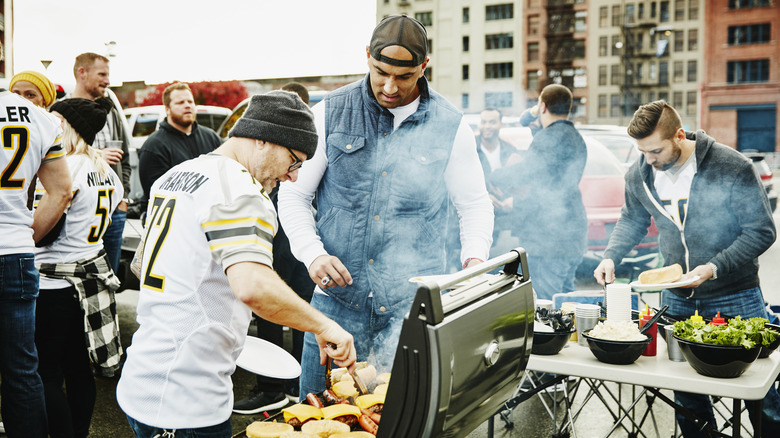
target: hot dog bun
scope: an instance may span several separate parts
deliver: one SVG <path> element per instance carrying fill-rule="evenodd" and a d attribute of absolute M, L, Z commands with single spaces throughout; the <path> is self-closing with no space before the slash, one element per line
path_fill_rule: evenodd
<path fill-rule="evenodd" d="M 683 273 L 682 267 L 678 264 L 676 264 L 642 272 L 639 276 L 638 279 L 641 284 L 664 284 L 677 281 L 682 277 Z"/>
<path fill-rule="evenodd" d="M 275 422 L 267 422 L 255 421 L 248 426 L 246 430 L 246 436 L 249 438 L 278 438 L 283 432 L 290 432 L 294 430 L 292 426 L 288 424 Z"/>
<path fill-rule="evenodd" d="M 310 421 L 304 424 L 301 430 L 302 432 L 320 436 L 320 437 L 325 438 L 337 433 L 345 433 L 350 431 L 350 427 L 344 423 L 333 420 L 317 420 L 313 421 Z"/>

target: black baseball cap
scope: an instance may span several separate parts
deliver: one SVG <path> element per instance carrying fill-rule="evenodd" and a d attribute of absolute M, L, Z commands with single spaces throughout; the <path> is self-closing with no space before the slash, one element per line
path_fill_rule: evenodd
<path fill-rule="evenodd" d="M 383 18 L 373 31 L 369 51 L 370 55 L 378 61 L 401 67 L 415 67 L 422 64 L 427 58 L 428 47 L 427 34 L 425 26 L 416 19 L 403 15 L 393 15 Z M 403 47 L 412 54 L 412 60 L 399 60 L 381 55 L 380 52 L 386 47 L 395 45 Z"/>

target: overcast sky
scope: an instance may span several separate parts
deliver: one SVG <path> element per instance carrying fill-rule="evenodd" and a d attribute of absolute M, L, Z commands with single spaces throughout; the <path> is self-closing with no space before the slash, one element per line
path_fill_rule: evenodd
<path fill-rule="evenodd" d="M 91 51 L 106 55 L 108 41 L 117 42 L 111 64 L 111 85 L 119 85 L 124 81 L 145 81 L 150 84 L 179 80 L 183 81 L 222 80 L 362 73 L 366 71 L 365 49 L 376 21 L 376 0 L 37 0 L 14 0 L 14 72 L 34 70 L 46 73 L 54 82 L 65 84 L 74 82 L 72 70 L 74 57 L 80 53 Z M 45 71 L 41 60 L 53 60 Z"/>

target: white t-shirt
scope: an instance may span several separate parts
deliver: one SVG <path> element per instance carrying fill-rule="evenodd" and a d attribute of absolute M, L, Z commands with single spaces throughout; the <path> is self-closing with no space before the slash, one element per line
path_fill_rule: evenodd
<path fill-rule="evenodd" d="M 32 224 L 34 219 L 27 207 L 27 191 L 40 166 L 47 161 L 64 157 L 64 153 L 60 141 L 62 132 L 59 119 L 16 94 L 3 90 L 0 94 L 0 157 L 0 241 L 0 255 L 27 253 L 33 253 L 34 249 Z"/>
<path fill-rule="evenodd" d="M 683 228 L 691 184 L 697 170 L 695 153 L 692 153 L 683 165 L 678 168 L 674 168 L 664 171 L 659 171 L 654 169 L 654 185 L 662 205 L 675 223 L 681 228 Z"/>
<path fill-rule="evenodd" d="M 107 167 L 108 173 L 104 176 L 97 172 L 93 162 L 87 155 L 79 154 L 66 156 L 73 184 L 72 189 L 74 196 L 69 206 L 65 209 L 66 221 L 57 239 L 49 245 L 35 250 L 36 264 L 47 263 L 71 263 L 84 258 L 97 255 L 103 247 L 103 236 L 111 221 L 111 215 L 123 197 L 123 187 L 119 178 L 114 171 Z M 52 279 L 41 275 L 40 280 L 40 289 L 53 289 L 69 287 L 70 283 L 63 279 Z M 35 207 L 45 191 L 39 180 L 35 194 Z"/>
<path fill-rule="evenodd" d="M 137 315 L 139 328 L 134 335 L 117 389 L 117 399 L 124 412 L 133 418 L 148 425 L 165 428 L 198 428 L 222 423 L 230 417 L 233 405 L 232 375 L 246 338 L 251 315 L 250 309 L 236 297 L 229 285 L 225 270 L 235 263 L 248 261 L 272 266 L 272 239 L 278 227 L 273 204 L 258 182 L 235 160 L 216 154 L 208 154 L 185 162 L 171 169 L 153 184 L 147 213 L 146 232 Z"/>
<path fill-rule="evenodd" d="M 502 167 L 501 158 L 501 145 L 499 144 L 495 149 L 491 151 L 487 149 L 482 145 L 479 145 L 480 149 L 487 159 L 492 172 Z"/>

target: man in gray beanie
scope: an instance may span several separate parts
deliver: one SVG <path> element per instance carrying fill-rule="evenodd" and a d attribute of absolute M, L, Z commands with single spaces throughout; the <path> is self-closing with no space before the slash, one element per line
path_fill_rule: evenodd
<path fill-rule="evenodd" d="M 137 310 L 139 328 L 134 335 L 117 389 L 117 399 L 137 437 L 149 438 L 174 431 L 185 435 L 205 433 L 227 438 L 232 436 L 230 418 L 233 402 L 231 375 L 244 345 L 252 312 L 275 323 L 314 333 L 319 344 L 322 364 L 329 355 L 339 366 L 352 366 L 356 358 L 352 336 L 303 300 L 281 280 L 272 267 L 272 240 L 278 228 L 275 209 L 267 194 L 279 181 L 296 180 L 299 166 L 315 152 L 317 138 L 312 113 L 296 94 L 275 90 L 267 94 L 253 96 L 248 109 L 229 134 L 230 138 L 212 153 L 179 164 L 160 177 L 152 186 L 147 214 L 146 233 L 142 251 L 141 283 Z"/>

